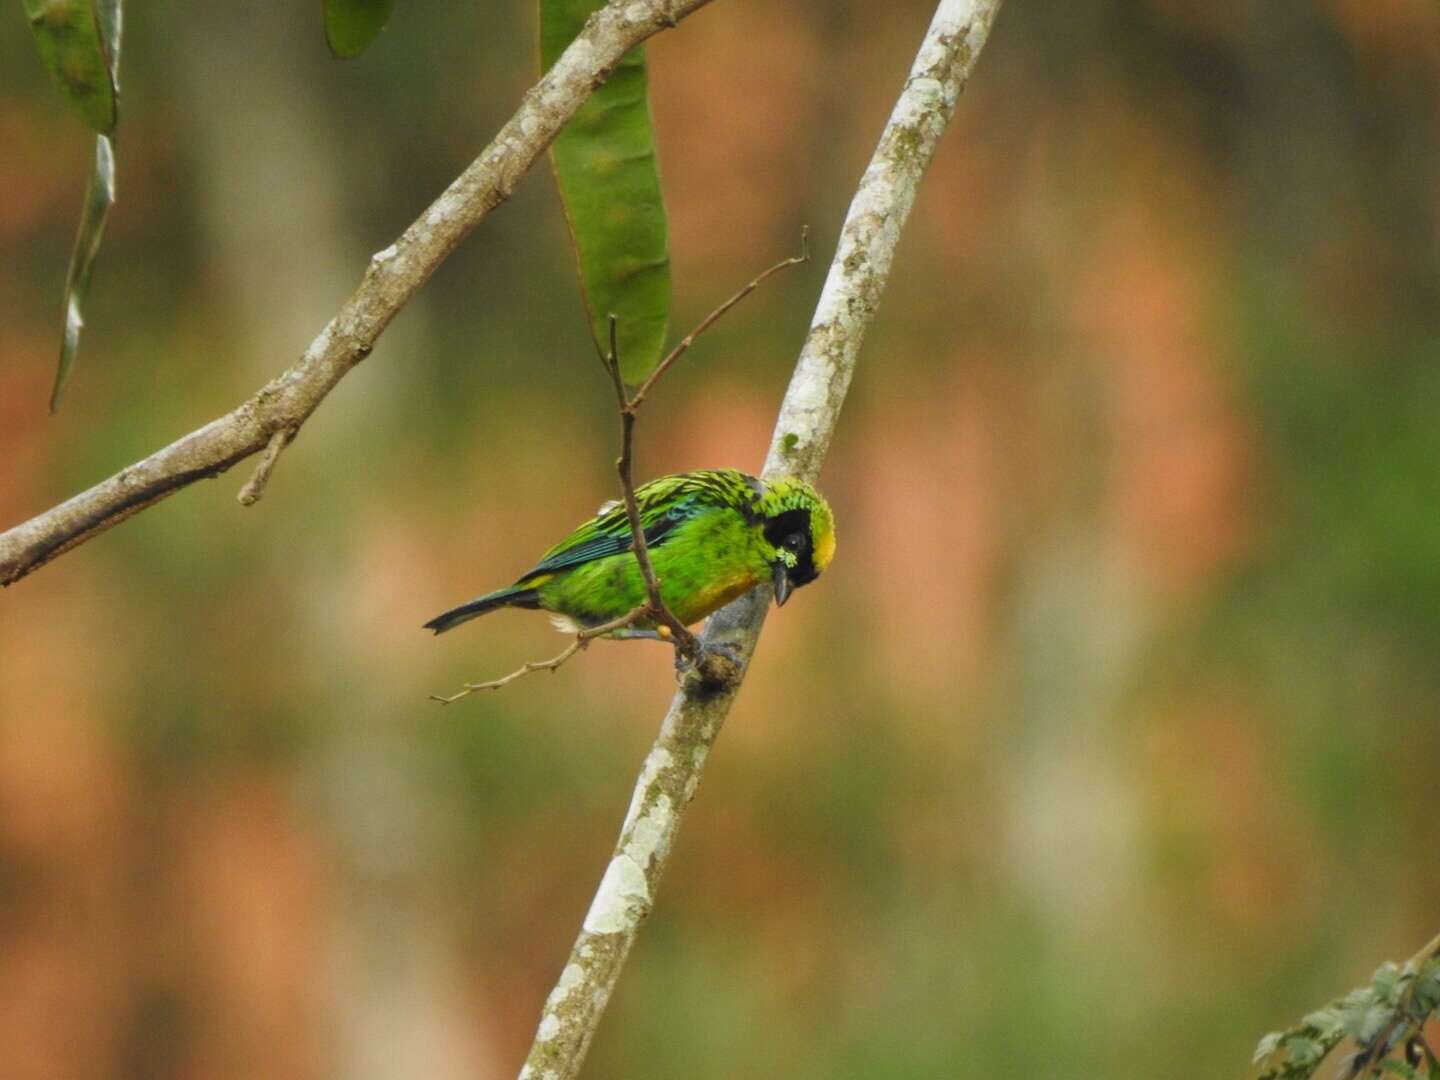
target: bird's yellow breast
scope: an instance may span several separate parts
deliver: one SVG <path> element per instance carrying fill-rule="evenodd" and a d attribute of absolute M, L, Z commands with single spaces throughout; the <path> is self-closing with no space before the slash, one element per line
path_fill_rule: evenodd
<path fill-rule="evenodd" d="M 707 616 L 719 608 L 743 595 L 758 583 L 751 572 L 742 568 L 708 581 L 678 603 L 670 605 L 679 620 L 687 625 L 694 623 Z"/>

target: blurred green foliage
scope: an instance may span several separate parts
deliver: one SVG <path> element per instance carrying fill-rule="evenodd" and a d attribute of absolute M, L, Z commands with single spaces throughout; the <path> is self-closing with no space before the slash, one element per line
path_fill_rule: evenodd
<path fill-rule="evenodd" d="M 394 0 L 326 0 L 323 10 L 326 41 L 337 58 L 348 59 L 356 57 L 369 47 L 384 28 L 393 12 L 395 4 Z"/>
<path fill-rule="evenodd" d="M 1253 1058 L 1261 1069 L 1260 1080 L 1312 1077 L 1333 1049 L 1347 1038 L 1356 1048 L 1340 1066 L 1340 1074 L 1348 1078 L 1389 1074 L 1419 1080 L 1440 1075 L 1440 1066 L 1422 1031 L 1440 1004 L 1440 936 L 1404 966 L 1387 961 L 1376 971 L 1369 983 L 1324 1007 L 1307 1014 L 1296 1028 L 1266 1034 L 1259 1042 Z"/>

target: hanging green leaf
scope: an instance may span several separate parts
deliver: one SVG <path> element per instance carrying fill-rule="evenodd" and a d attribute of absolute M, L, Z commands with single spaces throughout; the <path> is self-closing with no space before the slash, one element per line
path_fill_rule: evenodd
<path fill-rule="evenodd" d="M 333 54 L 340 59 L 354 58 L 370 46 L 388 21 L 394 9 L 395 0 L 323 0 L 323 15 L 327 42 Z"/>
<path fill-rule="evenodd" d="M 115 171 L 113 137 L 118 118 L 118 71 L 122 34 L 122 0 L 25 0 L 26 11 L 43 61 L 65 91 L 67 97 L 97 132 L 93 163 L 65 287 L 62 345 L 49 409 L 54 413 L 76 358 L 83 322 L 84 303 L 108 214 L 115 200 Z"/>
<path fill-rule="evenodd" d="M 119 46 L 118 5 L 93 4 L 88 0 L 24 0 L 25 8 L 42 62 L 63 91 L 67 99 L 95 131 L 103 135 L 112 134 L 116 125 L 118 91 L 115 78 Z M 107 6 L 114 6 L 114 32 L 102 24 Z"/>
<path fill-rule="evenodd" d="M 553 143 L 551 159 L 575 247 L 583 295 L 595 341 L 602 350 L 609 348 L 608 316 L 616 315 L 621 366 L 626 382 L 638 383 L 656 366 L 662 354 L 668 329 L 670 285 L 667 226 L 647 94 L 647 77 L 643 48 L 629 53 L 608 79 L 589 99 Z M 540 0 L 541 65 L 548 69 L 581 30 L 589 16 L 602 5 L 601 0 Z"/>
<path fill-rule="evenodd" d="M 85 201 L 67 276 L 64 300 L 64 322 L 61 352 L 50 402 L 51 414 L 57 410 L 62 392 L 69 378 L 77 353 L 84 322 L 83 312 L 92 272 L 110 210 L 115 200 L 115 169 L 112 140 L 107 136 L 97 134 L 94 166 L 87 185 Z"/>

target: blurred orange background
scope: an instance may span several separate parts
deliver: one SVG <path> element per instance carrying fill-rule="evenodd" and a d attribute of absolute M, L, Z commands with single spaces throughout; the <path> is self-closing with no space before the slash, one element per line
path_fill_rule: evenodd
<path fill-rule="evenodd" d="M 1434 812 L 1440 693 L 1440 8 L 1423 0 L 1242 3 L 1083 2 L 1006 5 L 916 208 L 821 482 L 839 517 L 839 557 L 826 577 L 773 617 L 590 1059 L 595 1078 L 1242 1076 L 1255 1040 L 1409 953 L 1440 928 L 1440 817 Z M 506 611 L 436 641 L 418 627 L 441 609 L 509 580 L 613 492 L 614 406 L 589 346 L 554 184 L 538 169 L 451 259 L 305 429 L 253 510 L 234 502 L 246 469 L 189 489 L 0 593 L 0 1075 L 9 1078 L 437 1078 L 514 1075 L 611 848 L 637 769 L 673 687 L 665 649 L 603 642 L 561 672 L 441 710 L 426 698 L 559 649 L 544 618 Z M 345 65 L 327 57 L 317 9 L 200 3 L 128 11 L 117 205 L 95 280 L 80 361 L 60 415 L 46 416 L 63 280 L 90 141 L 47 82 L 17 11 L 0 43 L 0 526 L 18 523 L 224 411 L 296 357 L 382 249 L 479 150 L 534 78 L 532 5 L 402 5 L 373 50 Z M 652 43 L 652 91 L 672 227 L 677 335 L 811 228 L 817 259 L 772 281 L 702 341 L 650 400 L 638 431 L 639 475 L 724 464 L 757 469 L 845 207 L 928 21 L 931 5 L 724 0 Z"/>

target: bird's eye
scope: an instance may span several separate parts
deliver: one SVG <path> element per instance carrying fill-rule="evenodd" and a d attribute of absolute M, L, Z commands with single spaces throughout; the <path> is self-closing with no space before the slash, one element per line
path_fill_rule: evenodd
<path fill-rule="evenodd" d="M 798 552 L 804 545 L 804 535 L 796 532 L 786 537 L 784 541 L 784 546 L 791 551 Z"/>

